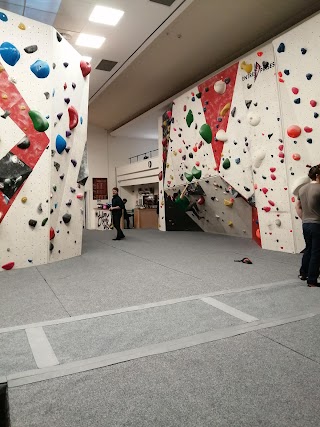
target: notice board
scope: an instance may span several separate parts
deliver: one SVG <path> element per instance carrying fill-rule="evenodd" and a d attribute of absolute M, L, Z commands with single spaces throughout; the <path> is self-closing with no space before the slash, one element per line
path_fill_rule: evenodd
<path fill-rule="evenodd" d="M 93 200 L 107 200 L 108 198 L 108 193 L 107 178 L 93 178 Z"/>

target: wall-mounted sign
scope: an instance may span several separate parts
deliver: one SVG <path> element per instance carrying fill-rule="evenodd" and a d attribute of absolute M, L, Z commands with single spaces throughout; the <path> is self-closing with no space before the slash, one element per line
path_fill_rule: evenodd
<path fill-rule="evenodd" d="M 107 200 L 108 198 L 108 193 L 107 178 L 93 178 L 93 200 Z"/>

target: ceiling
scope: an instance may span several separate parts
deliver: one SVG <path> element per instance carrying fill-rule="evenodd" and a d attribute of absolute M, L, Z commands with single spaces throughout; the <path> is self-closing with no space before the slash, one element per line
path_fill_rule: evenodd
<path fill-rule="evenodd" d="M 125 124 L 221 67 L 307 17 L 320 9 L 320 0 L 223 0 L 167 0 L 171 7 L 156 3 L 165 0 L 12 0 L 0 1 L 0 8 L 55 26 L 82 55 L 91 56 L 93 70 L 90 76 L 90 95 L 89 118 L 90 123 L 111 131 L 116 135 L 128 136 L 135 132 L 135 137 L 150 137 L 155 134 L 157 126 L 156 115 L 161 114 L 161 109 L 155 109 L 129 125 Z M 113 27 L 88 22 L 88 17 L 96 4 L 121 9 L 126 12 L 117 26 Z M 97 50 L 76 46 L 75 41 L 80 32 L 105 36 L 106 40 L 102 48 Z M 102 59 L 118 62 L 116 66 L 110 71 L 95 70 Z"/>

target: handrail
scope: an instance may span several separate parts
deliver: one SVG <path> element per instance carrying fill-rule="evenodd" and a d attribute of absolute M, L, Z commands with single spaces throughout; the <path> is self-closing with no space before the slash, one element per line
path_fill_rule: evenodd
<path fill-rule="evenodd" d="M 141 154 L 139 154 L 135 156 L 129 157 L 130 164 L 131 164 L 133 159 L 136 159 L 136 162 L 143 160 L 146 160 L 150 158 L 155 157 L 155 155 L 151 154 L 160 151 L 157 149 L 153 150 L 151 150 Z M 143 155 L 143 158 L 139 160 L 139 157 L 142 157 Z"/>

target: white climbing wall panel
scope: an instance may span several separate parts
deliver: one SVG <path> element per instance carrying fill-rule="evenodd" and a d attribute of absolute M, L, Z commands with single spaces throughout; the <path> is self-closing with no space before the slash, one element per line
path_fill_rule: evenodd
<path fill-rule="evenodd" d="M 65 173 L 64 185 L 76 188 L 72 209 L 72 219 L 69 226 L 70 236 L 63 234 L 63 245 L 59 246 L 58 232 L 52 242 L 56 248 L 51 252 L 51 260 L 66 258 L 80 253 L 82 229 L 81 200 L 76 199 L 76 195 L 82 191 L 77 188 L 77 175 L 86 138 L 88 91 L 88 77 L 84 78 L 80 68 L 80 55 L 63 39 L 59 42 L 56 31 L 51 27 L 0 9 L 0 29 L 1 39 L 0 54 L 0 142 L 0 265 L 10 269 L 9 263 L 14 263 L 14 268 L 18 268 L 49 263 L 50 250 L 49 227 L 56 228 L 66 210 L 61 206 L 64 200 L 59 181 L 55 193 L 61 201 L 54 210 L 54 198 L 50 199 L 54 183 L 50 180 L 57 172 L 52 163 L 59 156 L 60 173 Z M 82 125 L 74 129 L 76 149 L 60 155 L 56 153 L 51 158 L 51 150 L 55 150 L 55 139 L 57 131 L 55 124 L 58 104 L 64 113 L 63 132 L 69 129 L 68 109 L 63 104 L 65 96 L 63 86 L 66 81 L 71 87 L 72 81 L 78 85 L 67 95 L 71 100 L 70 105 L 74 105 L 82 116 Z M 67 162 L 67 158 L 77 160 L 77 168 L 71 165 L 72 173 L 61 169 Z M 16 146 L 23 138 L 25 143 L 29 140 L 30 145 Z M 37 221 L 35 226 L 28 225 L 30 220 Z M 29 116 L 29 111 L 33 112 L 34 124 Z M 39 129 L 47 124 L 49 129 Z M 64 61 L 70 65 L 64 66 Z"/>

